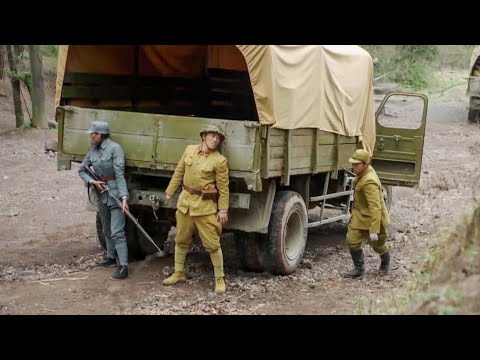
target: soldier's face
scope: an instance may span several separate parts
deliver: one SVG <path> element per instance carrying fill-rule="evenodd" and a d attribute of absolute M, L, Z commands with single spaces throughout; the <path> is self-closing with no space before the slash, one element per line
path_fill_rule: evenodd
<path fill-rule="evenodd" d="M 362 162 L 360 163 L 352 164 L 352 170 L 355 175 L 358 175 L 362 173 L 368 166 L 368 164 Z"/>
<path fill-rule="evenodd" d="M 101 138 L 101 135 L 98 133 L 92 133 L 90 134 L 91 144 L 94 145 L 95 145 L 99 143 Z"/>
<path fill-rule="evenodd" d="M 220 135 L 219 135 L 215 133 L 207 133 L 205 136 L 205 143 L 209 150 L 215 150 L 218 146 L 220 142 Z"/>

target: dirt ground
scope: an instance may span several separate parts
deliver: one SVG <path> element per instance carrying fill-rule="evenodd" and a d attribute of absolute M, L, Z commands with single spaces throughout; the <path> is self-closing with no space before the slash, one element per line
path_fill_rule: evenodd
<path fill-rule="evenodd" d="M 310 231 L 304 262 L 294 274 L 287 276 L 243 272 L 237 268 L 232 237 L 227 234 L 222 240 L 225 253 L 227 293 L 219 296 L 213 293 L 213 272 L 208 255 L 201 251 L 190 254 L 187 261 L 189 281 L 176 287 L 163 287 L 161 281 L 172 272 L 173 257 L 130 263 L 130 277 L 118 283 L 108 279 L 113 269 L 94 269 L 93 264 L 102 258 L 103 252 L 95 235 L 95 213 L 86 210 L 86 191 L 77 173 L 78 165 L 74 165 L 71 171 L 57 172 L 56 158 L 44 152 L 44 141 L 56 139 L 56 130 L 12 130 L 14 122 L 9 96 L 0 97 L 0 237 L 0 314 L 338 314 L 367 313 L 372 306 L 382 302 L 397 290 L 404 288 L 421 265 L 428 244 L 436 235 L 453 227 L 473 205 L 473 190 L 478 180 L 478 155 L 480 151 L 480 126 L 466 123 L 468 99 L 462 86 L 449 90 L 441 99 L 431 99 L 429 104 L 421 183 L 417 188 L 394 187 L 391 214 L 390 245 L 392 249 L 393 270 L 390 276 L 380 278 L 375 274 L 379 264 L 378 256 L 366 246 L 367 275 L 360 281 L 344 279 L 339 274 L 352 267 L 351 260 L 344 243 L 346 225 L 336 224 Z"/>

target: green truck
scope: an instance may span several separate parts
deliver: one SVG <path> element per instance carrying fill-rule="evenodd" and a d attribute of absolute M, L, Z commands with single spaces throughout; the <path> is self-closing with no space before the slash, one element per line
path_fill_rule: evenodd
<path fill-rule="evenodd" d="M 473 49 L 469 69 L 469 74 L 466 93 L 469 98 L 468 119 L 469 122 L 473 122 L 480 123 L 480 46 Z"/>
<path fill-rule="evenodd" d="M 176 200 L 167 204 L 164 192 L 186 146 L 200 143 L 199 131 L 207 124 L 216 124 L 225 131 L 226 139 L 220 150 L 227 157 L 230 173 L 230 219 L 223 232 L 233 232 L 240 262 L 250 271 L 267 271 L 282 275 L 294 272 L 302 258 L 307 240 L 308 228 L 349 220 L 353 197 L 352 180 L 348 158 L 360 146 L 373 152 L 373 164 L 384 186 L 384 195 L 387 205 L 391 205 L 391 186 L 416 186 L 420 179 L 428 98 L 420 94 L 392 93 L 386 95 L 374 112 L 372 59 L 365 50 L 355 46 L 192 45 L 155 45 L 89 46 L 68 45 L 60 48 L 57 82 L 58 170 L 70 170 L 72 162 L 81 163 L 90 143 L 84 133 L 93 119 L 109 122 L 112 137 L 125 151 L 127 181 L 130 193 L 129 204 L 131 211 L 158 245 L 163 245 L 175 221 Z M 390 104 L 397 104 L 416 99 L 420 105 L 414 108 L 420 121 L 413 127 L 392 127 L 386 122 L 378 122 Z M 157 249 L 139 233 L 131 222 L 127 222 L 126 230 L 130 256 L 140 260 Z M 105 249 L 100 220 L 97 213 L 97 229 L 101 244 Z M 320 213 L 314 221 L 309 221 L 309 209 Z"/>

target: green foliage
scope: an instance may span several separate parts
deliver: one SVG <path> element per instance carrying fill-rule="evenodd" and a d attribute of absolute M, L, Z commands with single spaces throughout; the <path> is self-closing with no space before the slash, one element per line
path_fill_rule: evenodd
<path fill-rule="evenodd" d="M 12 79 L 17 80 L 19 80 L 24 83 L 30 88 L 32 84 L 31 72 L 27 71 L 20 71 L 14 72 L 12 71 L 7 68 L 5 68 L 5 74 Z"/>
<path fill-rule="evenodd" d="M 446 68 L 453 70 L 460 70 L 467 69 L 469 64 L 472 52 L 476 45 L 362 45 L 363 48 L 369 52 L 372 57 L 379 59 L 379 66 L 375 68 L 375 76 L 377 77 L 385 74 L 387 78 L 398 83 L 403 87 L 408 89 L 417 90 L 431 89 L 439 85 L 437 79 L 434 75 L 434 70 Z"/>
<path fill-rule="evenodd" d="M 440 45 L 437 59 L 437 63 L 438 67 L 442 68 L 459 69 L 467 69 L 469 66 L 471 56 L 474 49 L 477 45 Z"/>
<path fill-rule="evenodd" d="M 59 47 L 59 45 L 41 45 L 41 47 L 40 47 L 42 55 L 46 57 L 51 57 L 55 58 L 58 57 Z"/>
<path fill-rule="evenodd" d="M 429 63 L 433 63 L 436 59 L 438 54 L 438 45 L 396 45 L 397 53 L 397 58 L 406 60 L 412 62 L 425 61 Z"/>
<path fill-rule="evenodd" d="M 438 45 L 396 45 L 394 56 L 381 62 L 381 68 L 384 72 L 389 74 L 388 76 L 391 80 L 396 82 L 407 88 L 415 90 L 422 90 L 427 88 L 431 83 L 432 75 L 435 68 L 435 63 L 438 53 Z"/>

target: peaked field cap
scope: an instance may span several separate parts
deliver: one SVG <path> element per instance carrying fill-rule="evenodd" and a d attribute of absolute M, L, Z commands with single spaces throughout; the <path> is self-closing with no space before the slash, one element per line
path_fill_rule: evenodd
<path fill-rule="evenodd" d="M 110 132 L 108 123 L 103 121 L 93 121 L 90 126 L 90 127 L 86 132 L 92 134 L 90 133 L 109 134 Z"/>
<path fill-rule="evenodd" d="M 366 163 L 370 163 L 370 153 L 367 151 L 363 149 L 359 149 L 355 151 L 351 158 L 349 158 L 349 162 L 352 163 L 358 163 L 362 162 Z"/>

